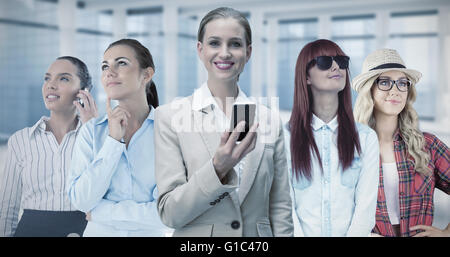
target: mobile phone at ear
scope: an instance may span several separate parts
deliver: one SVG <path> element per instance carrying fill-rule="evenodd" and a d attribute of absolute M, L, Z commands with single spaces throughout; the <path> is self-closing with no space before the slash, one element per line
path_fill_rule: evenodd
<path fill-rule="evenodd" d="M 242 141 L 242 140 L 247 134 L 251 126 L 253 125 L 255 116 L 256 104 L 252 103 L 237 103 L 233 104 L 233 109 L 231 118 L 230 131 L 233 131 L 239 122 L 244 121 L 246 122 L 244 131 L 241 132 L 237 141 Z"/>
<path fill-rule="evenodd" d="M 81 106 L 84 107 L 84 103 L 82 99 L 77 97 L 76 99 Z M 85 87 L 84 91 L 88 92 L 90 91 L 86 88 Z"/>

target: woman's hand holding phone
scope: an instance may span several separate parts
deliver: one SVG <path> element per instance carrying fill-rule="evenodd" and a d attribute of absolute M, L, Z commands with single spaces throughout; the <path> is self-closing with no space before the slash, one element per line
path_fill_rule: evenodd
<path fill-rule="evenodd" d="M 77 99 L 81 100 L 83 104 L 81 104 L 79 100 L 74 101 L 73 103 L 76 107 L 79 113 L 80 117 L 81 120 L 83 124 L 87 122 L 92 118 L 96 118 L 98 116 L 98 112 L 97 107 L 95 101 L 90 93 L 86 90 L 79 90 L 79 93 L 76 95 Z"/>
<path fill-rule="evenodd" d="M 258 127 L 258 123 L 256 123 L 252 126 L 247 134 L 243 140 L 238 144 L 236 144 L 240 134 L 239 130 L 240 131 L 244 131 L 245 125 L 245 121 L 241 121 L 231 133 L 227 131 L 222 134 L 220 144 L 213 158 L 213 165 L 218 176 L 221 181 L 233 167 L 238 163 L 250 152 L 255 148 L 256 143 L 257 135 L 256 131 Z"/>

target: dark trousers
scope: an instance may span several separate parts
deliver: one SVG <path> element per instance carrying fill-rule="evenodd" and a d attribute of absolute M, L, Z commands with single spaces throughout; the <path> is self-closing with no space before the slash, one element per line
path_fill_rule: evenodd
<path fill-rule="evenodd" d="M 14 237 L 56 237 L 77 236 L 82 236 L 82 235 L 87 224 L 85 217 L 85 213 L 78 211 L 46 211 L 25 209 L 18 225 Z"/>

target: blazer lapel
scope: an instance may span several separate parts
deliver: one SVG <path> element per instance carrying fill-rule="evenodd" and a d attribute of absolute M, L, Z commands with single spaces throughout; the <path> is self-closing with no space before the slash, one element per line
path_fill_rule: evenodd
<path fill-rule="evenodd" d="M 193 117 L 195 132 L 199 132 L 209 152 L 211 157 L 213 157 L 216 151 L 216 150 L 220 143 L 220 132 L 217 132 L 215 126 L 215 120 L 214 114 L 210 106 L 200 111 L 193 110 Z"/>
<path fill-rule="evenodd" d="M 239 187 L 239 200 L 240 204 L 242 204 L 250 189 L 254 181 L 264 150 L 264 144 L 257 140 L 255 147 L 255 149 L 251 152 L 244 158 L 245 164 L 242 172 L 241 183 Z"/>

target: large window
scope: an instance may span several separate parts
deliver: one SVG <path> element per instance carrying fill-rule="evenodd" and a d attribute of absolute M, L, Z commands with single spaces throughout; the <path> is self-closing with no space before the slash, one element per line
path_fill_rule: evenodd
<path fill-rule="evenodd" d="M 292 110 L 294 90 L 295 68 L 298 56 L 302 48 L 309 42 L 317 39 L 318 26 L 318 19 L 314 18 L 315 19 L 283 20 L 279 21 L 278 59 L 278 67 L 277 90 L 279 98 L 280 109 L 290 111 Z"/>
<path fill-rule="evenodd" d="M 0 86 L 2 90 L 0 97 L 0 119 L 7 122 L 0 122 L 0 139 L 6 139 L 9 135 L 26 126 L 32 126 L 42 115 L 49 115 L 42 100 L 42 87 L 44 75 L 49 66 L 60 54 L 60 29 L 58 25 L 58 12 L 57 3 L 50 1 L 2 1 L 2 8 L 12 11 L 2 13 L 0 20 L 0 44 L 2 48 L 0 52 Z M 101 71 L 100 67 L 104 50 L 112 40 L 111 23 L 111 13 L 88 10 L 79 7 L 76 11 L 74 55 L 86 63 L 93 79 L 94 88 L 92 93 L 98 102 L 104 100 L 104 93 L 100 82 Z M 104 104 L 97 104 L 100 114 L 104 113 Z"/>
<path fill-rule="evenodd" d="M 155 66 L 155 74 L 153 77 L 157 90 L 160 104 L 164 104 L 165 95 L 164 76 L 164 34 L 162 30 L 162 8 L 146 8 L 148 9 L 127 10 L 127 32 L 129 38 L 133 38 L 137 40 L 146 47 L 148 48 L 152 55 Z"/>
<path fill-rule="evenodd" d="M 196 88 L 200 86 L 203 81 L 198 81 L 197 76 L 197 70 L 198 60 L 196 47 L 197 45 L 197 17 L 187 17 L 179 16 L 178 26 L 179 30 L 177 48 L 178 46 L 178 91 L 177 96 L 188 96 L 192 94 Z"/>
<path fill-rule="evenodd" d="M 43 103 L 41 90 L 44 74 L 50 64 L 59 54 L 59 32 L 56 23 L 56 4 L 34 0 L 33 4 L 17 1 L 2 1 L 1 8 L 9 11 L 2 13 L 0 20 L 0 44 L 1 48 L 0 55 L 0 86 L 1 90 L 0 99 L 0 140 L 4 141 L 14 132 L 26 126 L 31 126 L 43 115 L 47 113 Z"/>
<path fill-rule="evenodd" d="M 77 32 L 75 36 L 76 43 L 75 46 L 78 59 L 79 58 L 87 65 L 92 78 L 93 86 L 92 93 L 96 100 L 99 113 L 101 115 L 105 113 L 105 105 L 103 104 L 106 100 L 106 95 L 104 92 L 101 82 L 101 63 L 103 60 L 103 54 L 109 44 L 112 43 L 112 12 L 104 12 L 90 11 L 82 9 L 78 9 L 76 13 Z"/>
<path fill-rule="evenodd" d="M 416 86 L 418 96 L 414 106 L 421 119 L 433 120 L 435 117 L 435 111 L 436 87 L 438 75 L 438 65 L 440 56 L 438 38 L 438 12 L 434 10 L 429 11 L 392 13 L 390 19 L 388 47 L 397 50 L 402 57 L 407 67 L 420 71 L 424 75 Z"/>
<path fill-rule="evenodd" d="M 336 16 L 331 18 L 332 26 L 332 35 L 331 39 L 338 44 L 347 55 L 350 56 L 350 81 L 354 77 L 361 73 L 363 61 L 369 53 L 375 50 L 375 37 L 374 33 L 375 29 L 375 15 L 371 14 L 366 15 L 348 16 Z M 357 94 L 356 92 L 352 90 L 352 100 L 355 101 Z"/>

